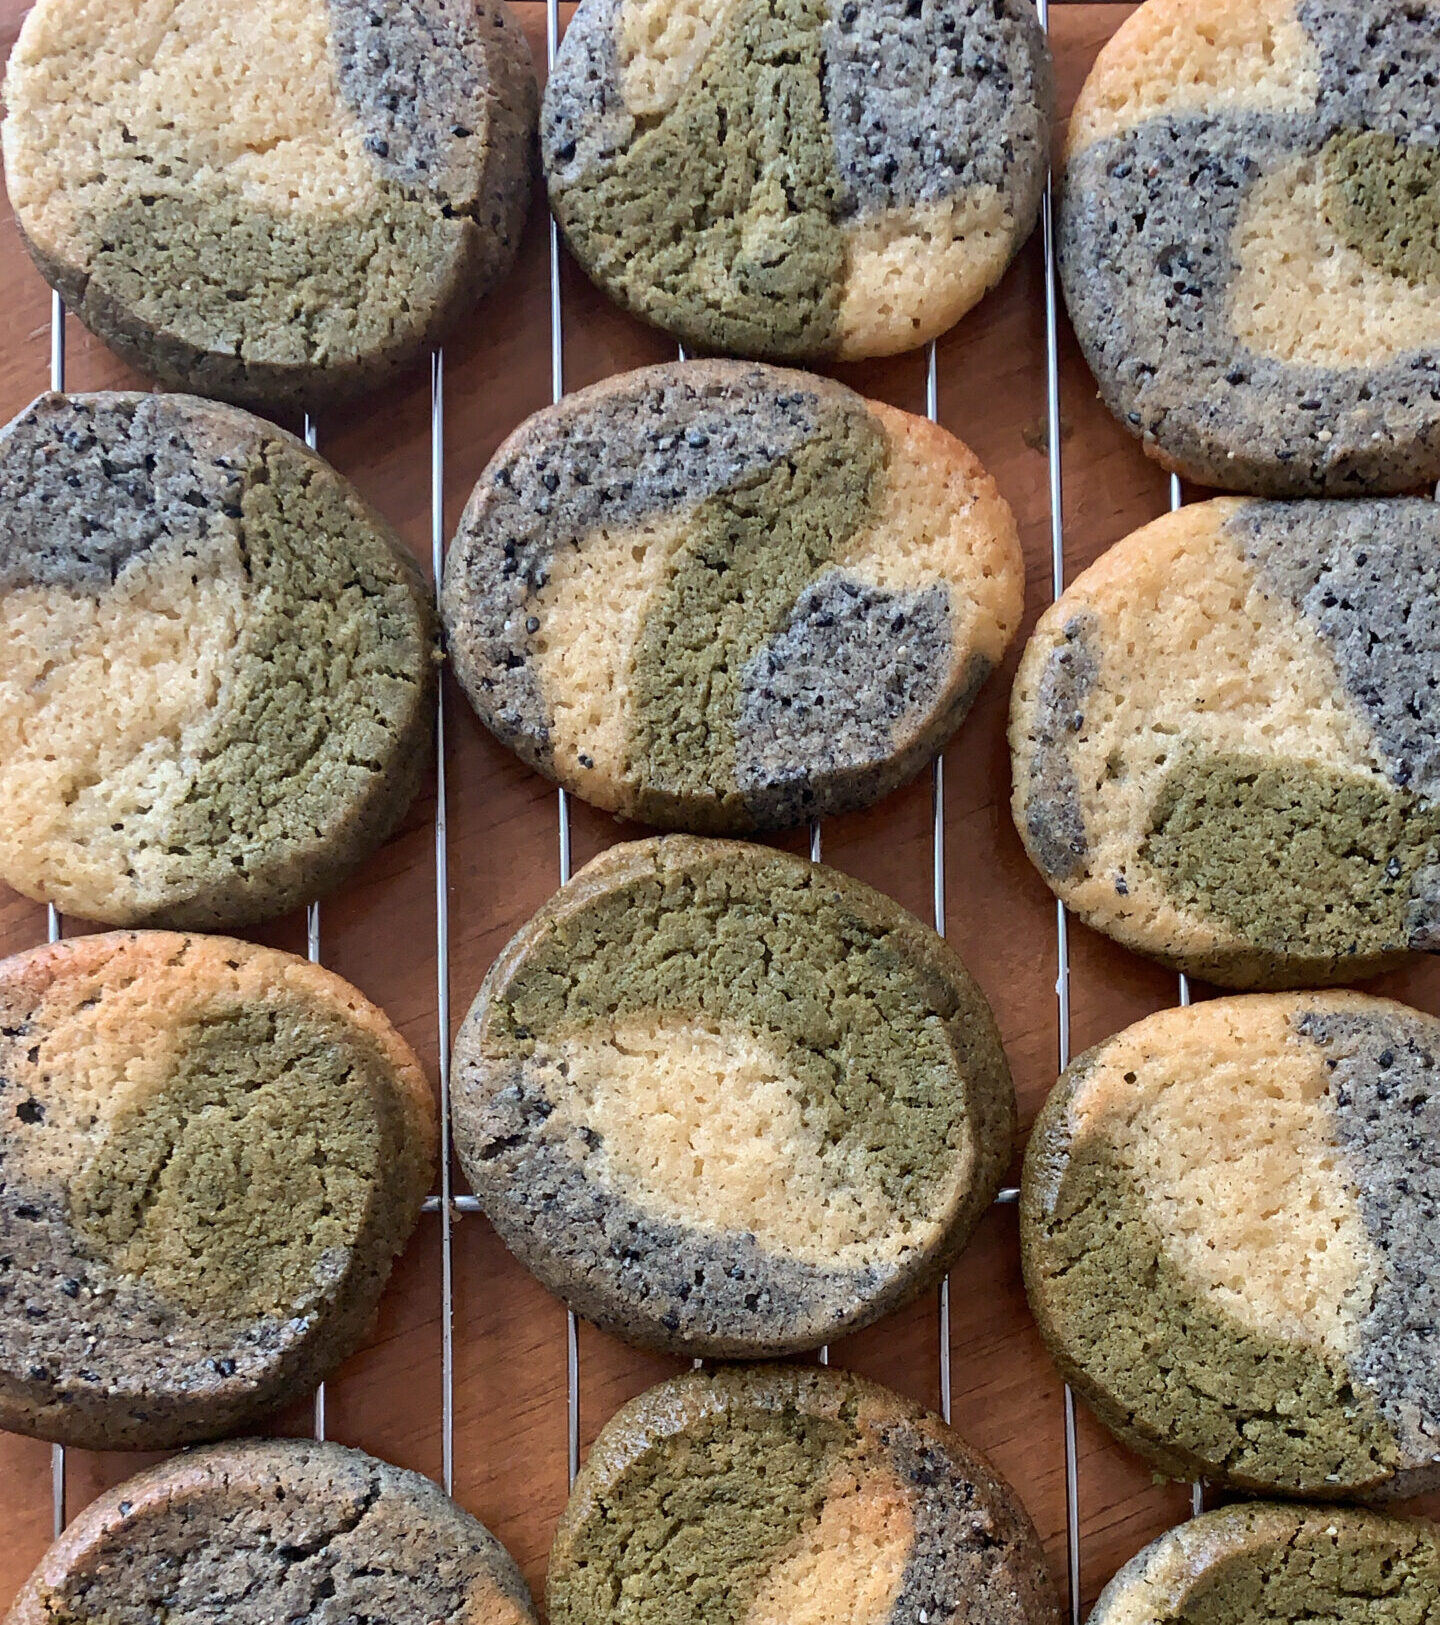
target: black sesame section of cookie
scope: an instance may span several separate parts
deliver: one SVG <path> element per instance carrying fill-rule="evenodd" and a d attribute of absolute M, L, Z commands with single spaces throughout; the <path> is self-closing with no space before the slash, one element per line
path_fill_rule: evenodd
<path fill-rule="evenodd" d="M 627 108 L 621 92 L 617 40 L 621 0 L 585 0 L 570 23 L 547 83 L 540 116 L 540 146 L 544 171 L 552 187 L 566 188 L 590 171 L 610 166 L 629 146 L 638 131 L 637 121 Z"/>
<path fill-rule="evenodd" d="M 1404 140 L 1433 146 L 1440 142 L 1440 100 L 1435 93 L 1440 81 L 1440 15 L 1433 6 L 1409 0 L 1348 0 L 1343 8 L 1317 0 L 1302 0 L 1296 11 L 1319 56 L 1320 78 L 1316 109 L 1327 130 L 1361 128 L 1383 132 Z"/>
<path fill-rule="evenodd" d="M 128 394 L 81 396 L 47 394 L 39 398 L 0 433 L 0 593 L 36 587 L 98 594 L 110 590 L 130 561 L 170 542 L 183 554 L 198 547 L 218 529 L 234 544 L 249 464 L 261 447 L 258 434 L 224 434 L 224 426 L 238 427 L 238 420 L 220 416 L 208 423 L 193 413 L 170 410 L 162 398 Z"/>
<path fill-rule="evenodd" d="M 1051 75 L 1048 45 L 1029 0 L 830 0 L 822 30 L 825 108 L 840 177 L 839 213 L 869 215 L 910 205 L 933 203 L 974 187 L 991 187 L 1012 200 L 1017 218 L 1032 219 L 1047 164 Z"/>
<path fill-rule="evenodd" d="M 376 0 L 327 0 L 339 90 L 363 130 L 364 148 L 377 172 L 413 193 L 429 196 L 443 213 L 473 213 L 482 227 L 512 230 L 507 193 L 529 183 L 536 97 L 528 66 L 528 51 L 513 16 L 500 1 L 409 0 L 403 7 Z M 510 175 L 501 197 L 481 196 L 483 175 L 501 170 Z M 511 154 L 495 154 L 491 148 L 508 143 L 516 148 Z"/>
<path fill-rule="evenodd" d="M 1051 1581 L 1036 1534 L 1013 1491 L 986 1471 L 986 1463 L 945 1446 L 933 1428 L 916 1426 L 912 1419 L 902 1416 L 877 1428 L 891 1463 L 903 1483 L 912 1488 L 914 1529 L 910 1550 L 889 1616 L 890 1625 L 969 1625 L 1056 1625 L 1058 1618 Z"/>
<path fill-rule="evenodd" d="M 896 737 L 910 722 L 932 714 L 951 675 L 953 647 L 949 591 L 938 584 L 921 590 L 891 591 L 852 580 L 841 570 L 829 571 L 804 589 L 785 623 L 746 664 L 735 728 L 736 781 L 761 826 L 794 824 L 811 814 L 817 780 L 827 783 L 826 812 L 841 811 L 848 800 L 872 799 L 875 775 L 891 776 Z M 975 657 L 957 709 L 966 710 L 990 669 L 983 657 Z"/>
<path fill-rule="evenodd" d="M 1331 1112 L 1369 1239 L 1383 1260 L 1379 1287 L 1347 1359 L 1351 1372 L 1371 1392 L 1412 1460 L 1427 1464 L 1440 1452 L 1440 1287 L 1433 1266 L 1440 1201 L 1440 1022 L 1394 1005 L 1380 1015 L 1314 1008 L 1295 1017 L 1295 1029 L 1322 1049 L 1330 1079 Z M 1440 1481 L 1440 1463 L 1407 1473 L 1403 1493 L 1416 1493 Z"/>
<path fill-rule="evenodd" d="M 1085 703 L 1099 680 L 1100 658 L 1096 642 L 1097 618 L 1088 610 L 1071 617 L 1064 627 L 1064 641 L 1052 650 L 1042 670 L 1036 703 L 1034 739 L 1030 744 L 1029 785 L 1024 811 L 1026 839 L 1032 855 L 1048 879 L 1070 879 L 1083 872 L 1090 850 L 1076 778 L 1069 751 L 1069 740 L 1083 730 Z"/>
<path fill-rule="evenodd" d="M 1332 657 L 1346 694 L 1368 719 L 1393 784 L 1430 799 L 1440 798 L 1440 506 L 1428 499 L 1386 501 L 1261 503 L 1244 505 L 1226 523 L 1267 591 L 1284 596 L 1305 618 Z"/>

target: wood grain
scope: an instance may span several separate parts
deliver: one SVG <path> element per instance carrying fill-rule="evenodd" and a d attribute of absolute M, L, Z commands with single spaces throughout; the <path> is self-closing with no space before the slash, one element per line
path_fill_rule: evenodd
<path fill-rule="evenodd" d="M 549 1538 L 566 1493 L 565 1315 L 513 1261 L 481 1218 L 466 1217 L 455 1226 L 455 1494 L 513 1550 L 539 1594 Z M 1027 1125 L 1053 1082 L 1057 1063 L 1055 907 L 1011 827 L 1004 719 L 1014 654 L 945 754 L 948 933 L 996 1007 Z M 1036 1520 L 1062 1584 L 1066 1532 L 1061 1385 L 1035 1334 L 1021 1290 L 1013 1208 L 995 1208 L 952 1277 L 954 1422 L 1016 1485 Z M 557 885 L 557 795 L 489 738 L 452 684 L 447 689 L 451 1024 L 457 1024 L 499 947 Z M 939 345 L 941 420 L 977 451 L 1016 510 L 1027 554 L 1028 628 L 1051 595 L 1043 267 L 1038 231 L 998 290 Z M 399 835 L 321 912 L 324 961 L 382 1004 L 438 1076 L 433 783 L 420 797 Z M 438 1477 L 441 1461 L 440 1220 L 427 1216 L 396 1271 L 369 1342 L 328 1384 L 329 1435 Z M 488 456 L 519 419 L 549 401 L 548 251 L 542 200 L 537 195 L 518 266 L 445 353 L 445 496 L 447 533 Z M 1067 327 L 1061 326 L 1065 555 L 1069 575 L 1168 504 L 1165 479 L 1104 411 Z M 417 375 L 408 385 L 320 422 L 319 448 L 381 507 L 429 567 L 429 377 Z M 1079 1429 L 1082 1592 L 1086 1606 L 1118 1565 L 1189 1510 L 1187 1488 L 1161 1485 L 1083 1412 Z M 887 891 L 928 920 L 931 906 L 931 793 L 928 773 L 874 810 L 825 823 L 825 859 Z M 1177 997 L 1174 977 L 1075 925 L 1071 929 L 1073 1047 L 1077 1051 Z M 49 292 L 28 262 L 8 210 L 0 227 L 0 417 L 16 412 L 48 382 Z M 612 308 L 569 263 L 563 278 L 566 384 L 573 388 L 627 367 L 672 356 L 670 344 Z M 8 1601 L 50 1536 L 50 1449 L 37 1442 L 0 1434 L 0 1601 Z M 935 1406 L 939 1397 L 938 1305 L 930 1297 L 833 1349 L 832 1358 Z M 674 1369 L 676 1362 L 637 1353 L 586 1326 L 580 1335 L 582 1439 L 587 1443 L 619 1403 Z M 1095 53 L 1130 7 L 1079 3 L 1052 12 L 1061 109 L 1068 108 Z M 924 358 L 836 369 L 849 384 L 911 410 L 924 409 Z M 139 382 L 73 320 L 67 324 L 71 389 Z M 136 1468 L 136 1457 L 68 1451 L 69 1510 Z M 44 940 L 44 910 L 0 890 L 0 953 Z M 575 864 L 637 831 L 572 803 Z M 1440 1011 L 1440 969 L 1427 965 L 1384 980 L 1383 990 Z M 297 915 L 256 933 L 261 940 L 303 951 L 304 922 Z M 544 6 L 518 0 L 538 62 L 544 57 Z M 7 53 L 24 8 L 0 0 L 0 41 Z M 306 1431 L 310 1412 L 303 1405 L 274 1420 L 278 1431 Z"/>

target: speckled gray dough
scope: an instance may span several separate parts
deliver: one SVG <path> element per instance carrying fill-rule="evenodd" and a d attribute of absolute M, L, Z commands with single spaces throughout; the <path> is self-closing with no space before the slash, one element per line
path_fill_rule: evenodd
<path fill-rule="evenodd" d="M 1370 724 L 1390 782 L 1425 805 L 1440 801 L 1440 508 L 1431 500 L 1415 498 L 1340 503 L 1321 500 L 1246 504 L 1225 526 L 1268 591 L 1295 606 L 1329 653 L 1344 692 Z M 1026 807 L 1027 832 L 1045 873 L 1065 879 L 1083 870 L 1090 848 L 1066 743 L 1100 674 L 1093 615 L 1080 613 L 1065 627 L 1067 642 L 1047 663 L 1039 690 L 1037 750 L 1032 769 L 1037 790 Z M 1440 858 L 1440 852 L 1416 874 L 1407 919 L 1409 946 L 1420 951 L 1440 951 Z"/>
<path fill-rule="evenodd" d="M 632 525 L 735 489 L 823 431 L 825 412 L 864 409 L 856 399 L 816 380 L 814 389 L 775 390 L 772 370 L 707 372 L 708 365 L 670 372 L 645 391 L 630 390 L 564 410 L 481 479 L 447 558 L 445 604 L 450 653 L 457 675 L 498 737 L 532 766 L 553 775 L 546 701 L 530 663 L 524 609 L 527 594 L 544 587 L 554 549 L 601 526 Z M 734 728 L 736 781 L 759 828 L 782 827 L 806 820 L 815 808 L 811 780 L 884 757 L 902 720 L 931 712 L 950 669 L 951 619 L 944 589 L 889 590 L 851 581 L 834 568 L 802 590 L 786 623 L 747 662 Z M 990 669 L 978 654 L 952 716 L 963 718 Z M 885 631 L 903 616 L 907 654 Z M 853 804 L 872 799 L 860 786 Z"/>
<path fill-rule="evenodd" d="M 1308 1012 L 1299 1019 L 1299 1030 L 1325 1050 L 1334 1092 L 1333 1122 L 1345 1153 L 1346 1171 L 1356 1184 L 1365 1231 L 1384 1261 L 1381 1281 L 1346 1362 L 1374 1396 L 1409 1459 L 1430 1465 L 1400 1473 L 1388 1493 L 1407 1496 L 1440 1487 L 1440 1279 L 1434 1270 L 1436 1222 L 1440 1204 L 1440 1030 L 1433 1019 L 1399 1010 L 1386 1022 L 1337 1012 Z"/>
<path fill-rule="evenodd" d="M 256 1439 L 184 1453 L 119 1485 L 83 1511 L 51 1550 L 18 1598 L 5 1625 L 45 1625 L 57 1618 L 98 1619 L 136 1625 L 162 1618 L 179 1625 L 224 1618 L 238 1625 L 274 1625 L 275 1620 L 383 1620 L 389 1625 L 523 1625 L 534 1618 L 529 1593 L 515 1563 L 494 1536 L 425 1477 L 339 1445 L 298 1439 Z"/>
<path fill-rule="evenodd" d="M 1278 496 L 1403 491 L 1440 478 L 1440 349 L 1407 354 L 1379 368 L 1342 369 L 1282 362 L 1243 350 L 1225 322 L 1226 290 L 1234 269 L 1227 245 L 1249 187 L 1286 156 L 1316 152 L 1339 129 L 1361 127 L 1440 146 L 1440 11 L 1383 0 L 1357 0 L 1339 9 L 1304 0 L 1298 16 L 1321 53 L 1321 75 L 1316 113 L 1160 116 L 1087 147 L 1066 167 L 1057 246 L 1066 302 L 1088 360 L 1111 412 L 1197 479 L 1220 488 Z"/>
<path fill-rule="evenodd" d="M 929 0 L 841 0 L 823 7 L 824 106 L 840 169 L 836 219 L 938 201 L 972 186 L 988 185 L 1024 201 L 1020 216 L 1033 223 L 1045 174 L 1051 77 L 1049 51 L 1029 0 Z M 566 34 L 541 110 L 541 148 L 546 175 L 562 187 L 597 175 L 634 140 L 641 128 L 620 97 L 617 32 L 622 0 L 584 0 Z M 1017 81 L 1038 91 L 1033 101 L 1016 95 Z"/>

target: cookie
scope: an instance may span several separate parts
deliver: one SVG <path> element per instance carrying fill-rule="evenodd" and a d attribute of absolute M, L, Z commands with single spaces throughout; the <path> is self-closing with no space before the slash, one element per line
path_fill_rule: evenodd
<path fill-rule="evenodd" d="M 610 379 L 528 419 L 499 450 L 473 492 L 447 560 L 442 607 L 453 666 L 483 721 L 526 761 L 595 805 L 655 825 L 718 835 L 777 827 L 870 804 L 913 775 L 943 746 L 1014 635 L 1022 609 L 1024 568 L 1013 514 L 971 452 L 941 428 L 813 376 L 738 362 L 692 362 L 653 367 Z"/>
<path fill-rule="evenodd" d="M 1316 1498 L 1411 1494 L 1440 1485 L 1440 1288 L 1432 1267 L 1440 1237 L 1440 1166 L 1432 1150 L 1440 1136 L 1440 1021 L 1387 1000 L 1343 992 L 1230 997 L 1156 1013 L 1078 1057 L 1063 1074 L 1031 1133 L 1022 1183 L 1021 1237 L 1027 1295 L 1040 1330 L 1063 1373 L 1115 1433 L 1167 1473 L 1250 1491 Z"/>
<path fill-rule="evenodd" d="M 884 896 L 837 872 L 768 848 L 678 836 L 617 846 L 592 861 L 513 938 L 487 977 L 456 1040 L 452 1070 L 455 1149 L 480 1204 L 516 1257 L 579 1313 L 635 1343 L 698 1356 L 773 1355 L 812 1347 L 869 1323 L 939 1278 L 961 1250 L 1008 1164 L 1016 1107 L 995 1021 L 982 995 L 948 944 Z"/>
<path fill-rule="evenodd" d="M 1440 508 L 1424 499 L 1270 502 L 1215 499 L 1160 518 L 1109 549 L 1042 617 L 1020 663 L 1011 709 L 1015 820 L 1032 860 L 1058 896 L 1088 924 L 1178 969 L 1232 987 L 1313 985 L 1365 976 L 1440 944 L 1440 607 Z"/>
<path fill-rule="evenodd" d="M 541 112 L 541 153 L 553 213 L 580 265 L 622 307 L 697 348 L 780 360 L 853 359 L 910 350 L 949 328 L 995 284 L 1036 221 L 1046 173 L 1051 101 L 1051 59 L 1030 0 L 707 0 L 582 0 L 560 46 Z"/>
<path fill-rule="evenodd" d="M 333 887 L 392 832 L 413 798 L 430 755 L 435 648 L 428 589 L 397 536 L 353 488 L 295 438 L 237 409 L 175 394 L 44 395 L 0 432 L 0 878 L 28 897 L 112 925 L 232 926 L 284 912 Z"/>
<path fill-rule="evenodd" d="M 380 1011 L 335 975 L 291 955 L 231 940 L 151 931 L 78 937 L 0 961 L 0 1149 L 6 1170 L 0 1205 L 0 1427 L 87 1448 L 159 1449 L 228 1432 L 305 1393 L 361 1343 L 392 1264 L 414 1225 L 434 1169 L 436 1124 L 429 1086 L 414 1054 Z"/>
<path fill-rule="evenodd" d="M 1404 492 L 1440 479 L 1440 100 L 1440 9 L 1406 0 L 1356 0 L 1342 7 L 1301 0 L 1146 0 L 1101 50 L 1069 121 L 1058 232 L 1059 264 L 1070 317 L 1106 403 L 1163 466 L 1206 485 L 1272 497 Z"/>
<path fill-rule="evenodd" d="M 843 1625 L 1059 1625 L 1059 1610 L 1037 1533 L 1014 1491 L 942 1421 L 899 1395 L 838 1370 L 780 1365 L 688 1374 L 662 1383 L 625 1406 L 599 1433 L 556 1531 L 546 1582 L 551 1625 L 595 1625 L 623 1619 L 633 1625 Z"/>
<path fill-rule="evenodd" d="M 237 1625 L 271 1625 L 278 1620 L 384 1620 L 389 1625 L 534 1625 L 534 1611 L 521 1573 L 500 1542 L 426 1477 L 335 1444 L 296 1439 L 250 1439 L 188 1452 L 153 1467 L 106 1492 L 75 1519 L 47 1553 L 6 1616 L 6 1625 L 50 1625 L 54 1620 L 168 1621 L 170 1625 L 200 1625 L 220 1615 Z"/>
<path fill-rule="evenodd" d="M 132 365 L 170 385 L 251 405 L 311 409 L 384 384 L 429 351 L 511 267 L 529 201 L 538 95 L 527 45 L 513 13 L 499 0 L 408 0 L 403 6 L 362 0 L 199 0 L 110 7 L 83 0 L 39 0 L 24 22 L 5 77 L 5 180 L 17 223 L 39 269 L 81 321 Z"/>
<path fill-rule="evenodd" d="M 1440 1544 L 1433 1525 L 1358 1510 L 1259 1503 L 1229 1507 L 1202 1515 L 1162 1535 L 1120 1571 L 1102 1593 L 1088 1625 L 1226 1625 L 1243 1619 L 1290 1625 L 1363 1621 L 1368 1625 L 1440 1625 Z"/>

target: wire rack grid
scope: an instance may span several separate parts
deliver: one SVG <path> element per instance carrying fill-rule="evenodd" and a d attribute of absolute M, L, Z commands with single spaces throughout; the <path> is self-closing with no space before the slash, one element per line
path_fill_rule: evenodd
<path fill-rule="evenodd" d="M 435 905 L 440 1144 L 439 1193 L 425 1200 L 424 1211 L 438 1219 L 441 1293 L 441 1483 L 448 1494 L 454 1483 L 454 1294 L 453 1229 L 458 1216 L 479 1212 L 477 1199 L 454 1189 L 449 1122 L 451 1018 L 445 707 L 443 689 L 437 699 L 435 738 L 436 793 L 434 823 Z M 1066 573 L 1061 455 L 1058 302 L 1052 182 L 1047 178 L 1042 204 L 1046 364 L 1046 434 L 1053 597 L 1063 593 Z M 446 545 L 444 501 L 444 351 L 439 347 L 431 354 L 430 501 L 432 579 L 438 591 Z M 1064 1448 L 1068 1614 L 1072 1625 L 1081 1625 L 1079 1481 L 1075 1398 L 1067 1384 L 1064 1393 Z M 933 925 L 942 936 L 946 928 L 946 839 L 944 758 L 938 754 L 931 765 Z M 557 403 L 564 395 L 564 324 L 560 235 L 553 215 L 548 219 L 551 397 Z M 568 1481 L 573 1483 L 580 1466 L 580 1359 L 577 1317 L 567 1310 L 566 1429 Z M 1062 1070 L 1070 1060 L 1070 964 L 1067 914 L 1056 901 L 1058 1063 Z M 949 1277 L 938 1288 L 939 1409 L 947 1423 L 952 1415 Z M 65 308 L 57 292 L 51 305 L 50 388 L 65 389 Z M 572 868 L 570 809 L 565 789 L 556 793 L 559 881 L 569 882 Z M 65 1446 L 52 1446 L 53 1527 L 58 1538 L 67 1523 Z M 939 422 L 939 380 L 937 346 L 932 340 L 926 353 L 926 417 Z M 546 67 L 552 69 L 562 33 L 558 0 L 546 0 Z M 307 908 L 307 955 L 312 962 L 321 963 L 321 910 L 318 901 Z M 325 1388 L 322 1382 L 314 1399 L 314 1436 L 325 1438 Z M 810 858 L 819 862 L 823 851 L 822 827 L 817 819 L 810 826 Z M 48 911 L 48 941 L 60 940 L 64 922 L 52 904 Z M 312 450 L 319 444 L 316 424 L 306 416 L 303 437 Z M 997 1205 L 1017 1204 L 1019 1189 L 1007 1186 L 997 1194 Z M 1040 24 L 1049 33 L 1049 0 L 1035 0 Z M 1171 508 L 1182 505 L 1180 482 L 1171 478 Z M 1190 1003 L 1189 981 L 1179 978 L 1179 1002 Z M 1193 1486 L 1194 1511 L 1202 1509 L 1202 1487 Z M 817 1351 L 821 1363 L 828 1362 L 828 1348 Z"/>

